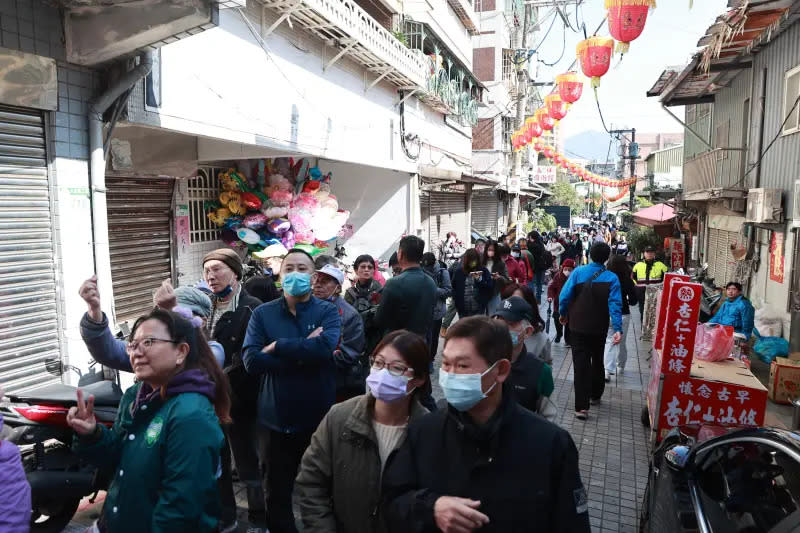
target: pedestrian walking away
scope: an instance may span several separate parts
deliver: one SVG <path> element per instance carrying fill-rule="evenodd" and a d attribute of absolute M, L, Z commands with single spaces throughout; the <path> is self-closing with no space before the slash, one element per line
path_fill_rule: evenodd
<path fill-rule="evenodd" d="M 559 296 L 563 287 L 572 273 L 575 267 L 575 261 L 569 258 L 564 260 L 559 270 L 553 278 L 549 285 L 547 290 L 548 300 L 553 305 L 552 317 L 555 327 L 556 332 L 555 343 L 559 343 L 563 337 L 566 345 L 570 345 L 569 323 L 564 324 L 560 321 Z"/>
<path fill-rule="evenodd" d="M 610 319 L 614 332 L 612 342 L 619 343 L 622 337 L 622 307 L 620 283 L 616 275 L 606 269 L 604 265 L 610 254 L 610 247 L 604 242 L 596 242 L 590 249 L 591 264 L 575 269 L 560 292 L 559 301 L 560 320 L 562 324 L 569 324 L 570 328 L 575 390 L 575 414 L 578 419 L 586 420 L 590 404 L 600 403 L 605 387 L 604 364 L 603 358 L 605 342 Z"/>
<path fill-rule="evenodd" d="M 228 384 L 201 331 L 177 313 L 156 309 L 136 321 L 126 348 L 138 383 L 126 391 L 120 403 L 117 419 L 111 429 L 97 423 L 93 410 L 94 396 L 84 398 L 80 388 L 77 394 L 77 407 L 70 407 L 66 422 L 76 433 L 73 448 L 85 461 L 114 472 L 99 519 L 98 530 L 114 532 L 185 531 L 208 532 L 218 531 L 221 512 L 217 476 L 221 469 L 223 434 L 219 424 L 230 422 Z"/>
<path fill-rule="evenodd" d="M 429 377 L 427 347 L 424 338 L 401 329 L 386 336 L 370 357 L 371 365 L 367 393 L 333 406 L 317 428 L 304 455 L 296 482 L 298 503 L 304 532 L 381 533 L 388 531 L 380 510 L 382 474 L 388 458 L 405 440 L 408 424 L 429 412 L 418 402 L 418 396 Z"/>
<path fill-rule="evenodd" d="M 448 406 L 410 422 L 406 440 L 390 459 L 383 476 L 384 510 L 389 532 L 408 533 L 444 531 L 530 532 L 534 522 L 537 533 L 588 533 L 590 529 L 586 492 L 581 481 L 576 448 L 568 432 L 521 407 L 506 384 L 511 372 L 512 343 L 508 328 L 501 322 L 482 315 L 462 319 L 451 326 L 446 336 L 439 378 Z"/>
<path fill-rule="evenodd" d="M 534 278 L 530 286 L 534 291 L 537 301 L 541 301 L 543 286 L 544 274 L 546 270 L 552 267 L 552 261 L 548 259 L 549 252 L 546 251 L 538 232 L 534 231 L 529 234 L 528 241 L 528 248 L 534 259 Z"/>
<path fill-rule="evenodd" d="M 620 255 L 612 255 L 608 262 L 607 269 L 617 275 L 621 287 L 622 315 L 622 337 L 618 343 L 614 343 L 614 329 L 610 326 L 607 334 L 604 359 L 605 375 L 605 381 L 610 382 L 612 375 L 624 373 L 627 357 L 626 340 L 631 318 L 630 307 L 637 304 L 637 297 L 635 286 L 631 278 L 631 270 L 624 256 Z"/>
<path fill-rule="evenodd" d="M 336 366 L 333 353 L 341 337 L 342 320 L 335 304 L 312 296 L 311 276 L 314 272 L 314 261 L 304 250 L 294 249 L 288 252 L 282 263 L 281 274 L 284 297 L 256 308 L 249 323 L 243 349 L 243 358 L 246 371 L 260 378 L 262 384 L 258 396 L 257 409 L 259 456 L 265 490 L 268 528 L 273 533 L 296 532 L 292 508 L 292 493 L 299 464 L 313 432 L 335 401 L 336 389 Z"/>

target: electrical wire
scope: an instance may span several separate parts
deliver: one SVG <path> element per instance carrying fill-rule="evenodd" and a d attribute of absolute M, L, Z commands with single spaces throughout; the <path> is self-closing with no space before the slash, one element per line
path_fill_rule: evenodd
<path fill-rule="evenodd" d="M 551 23 L 547 31 L 537 46 L 533 48 L 534 53 L 542 46 L 549 35 L 549 34 L 553 28 L 557 17 L 555 12 L 553 16 Z"/>
<path fill-rule="evenodd" d="M 551 63 L 541 60 L 537 60 L 541 63 L 549 67 L 553 67 L 559 63 L 563 58 L 565 53 L 566 45 L 566 25 L 562 25 L 562 48 L 561 53 L 558 59 Z"/>
<path fill-rule="evenodd" d="M 599 102 L 598 94 L 597 92 L 597 88 L 594 88 L 594 90 L 595 100 L 598 112 L 604 129 L 608 134 L 613 136 L 613 135 L 609 129 L 607 128 L 601 108 Z"/>
<path fill-rule="evenodd" d="M 799 94 L 793 105 L 789 111 L 778 129 L 778 131 L 768 145 L 759 156 L 759 157 L 736 183 L 733 187 L 737 187 L 742 184 L 749 174 L 760 165 L 766 154 L 781 135 L 784 127 L 800 103 L 800 96 Z"/>

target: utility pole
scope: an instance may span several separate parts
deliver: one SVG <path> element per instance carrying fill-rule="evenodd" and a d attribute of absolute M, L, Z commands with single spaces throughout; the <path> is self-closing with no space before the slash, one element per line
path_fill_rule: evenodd
<path fill-rule="evenodd" d="M 618 139 L 628 133 L 632 134 L 628 148 L 627 156 L 623 156 L 624 159 L 628 159 L 631 177 L 634 177 L 636 173 L 636 160 L 638 160 L 639 156 L 638 144 L 636 142 L 636 131 L 635 127 L 630 129 L 615 129 L 608 132 L 612 135 L 616 135 Z M 629 206 L 631 214 L 635 212 L 635 194 L 636 184 L 635 181 L 630 187 Z"/>

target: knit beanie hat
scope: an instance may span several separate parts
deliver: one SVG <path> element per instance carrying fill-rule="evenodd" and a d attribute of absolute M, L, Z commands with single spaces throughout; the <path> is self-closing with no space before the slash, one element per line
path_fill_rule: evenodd
<path fill-rule="evenodd" d="M 183 286 L 175 289 L 174 291 L 178 305 L 190 309 L 193 313 L 205 318 L 211 315 L 212 303 L 209 297 L 202 291 L 194 287 L 187 286 Z"/>
<path fill-rule="evenodd" d="M 564 268 L 575 268 L 575 261 L 572 259 L 565 259 L 562 263 L 561 267 Z"/>
<path fill-rule="evenodd" d="M 243 270 L 241 258 L 239 256 L 237 252 L 229 248 L 221 248 L 208 253 L 203 259 L 203 266 L 207 262 L 213 260 L 218 260 L 226 264 L 236 275 L 237 279 L 241 279 Z"/>

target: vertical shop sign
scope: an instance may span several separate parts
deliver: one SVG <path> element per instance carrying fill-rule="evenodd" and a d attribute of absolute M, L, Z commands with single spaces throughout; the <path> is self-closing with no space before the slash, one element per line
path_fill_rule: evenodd
<path fill-rule="evenodd" d="M 770 244 L 770 279 L 779 283 L 783 283 L 784 279 L 784 233 L 782 232 L 773 231 Z"/>
<path fill-rule="evenodd" d="M 692 362 L 702 289 L 700 284 L 681 281 L 673 281 L 667 306 L 661 372 L 665 374 L 674 374 L 689 377 Z"/>
<path fill-rule="evenodd" d="M 180 254 L 188 253 L 191 242 L 190 233 L 189 208 L 188 204 L 177 204 L 175 212 L 175 227 L 177 247 Z"/>

